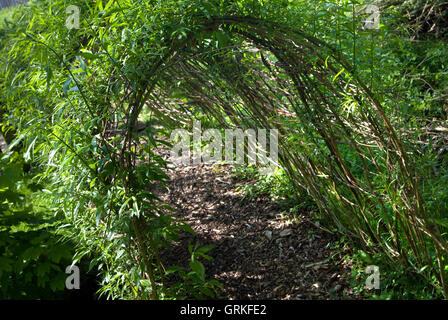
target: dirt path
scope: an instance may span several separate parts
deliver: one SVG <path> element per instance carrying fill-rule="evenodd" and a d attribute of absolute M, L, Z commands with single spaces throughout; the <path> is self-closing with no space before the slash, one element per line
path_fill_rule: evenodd
<path fill-rule="evenodd" d="M 236 188 L 250 182 L 237 181 L 231 174 L 228 167 L 200 165 L 187 167 L 177 167 L 171 174 L 170 190 L 161 194 L 161 198 L 165 201 L 197 232 L 197 236 L 182 235 L 180 243 L 163 258 L 169 264 L 180 264 L 188 259 L 187 242 L 199 240 L 201 245 L 215 245 L 214 249 L 209 254 L 215 258 L 211 261 L 204 261 L 207 275 L 220 281 L 225 288 L 221 298 L 230 299 L 337 299 L 350 293 L 344 274 L 349 271 L 341 262 L 331 258 L 336 252 L 327 245 L 336 238 L 313 225 L 305 215 L 298 217 L 297 222 L 288 222 L 274 202 L 267 198 L 247 199 Z"/>

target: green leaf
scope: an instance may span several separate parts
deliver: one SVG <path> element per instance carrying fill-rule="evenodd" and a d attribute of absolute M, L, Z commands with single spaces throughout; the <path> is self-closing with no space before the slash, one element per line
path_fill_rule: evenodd
<path fill-rule="evenodd" d="M 333 82 L 346 70 L 344 68 L 342 69 L 333 77 L 332 82 Z"/>
<path fill-rule="evenodd" d="M 212 290 L 206 287 L 200 287 L 199 290 L 204 294 L 209 297 L 211 297 L 211 298 L 215 296 L 215 295 Z"/>
<path fill-rule="evenodd" d="M 43 278 L 48 272 L 49 274 L 50 268 L 50 264 L 46 262 L 42 262 L 44 263 L 40 263 L 37 268 L 37 275 L 39 278 Z"/>
<path fill-rule="evenodd" d="M 45 68 L 47 74 L 46 78 L 47 86 L 49 86 L 51 81 L 53 77 L 53 72 L 49 62 Z"/>
<path fill-rule="evenodd" d="M 13 260 L 4 257 L 0 257 L 0 273 L 5 271 L 6 272 L 11 272 L 12 270 L 12 268 Z"/>
<path fill-rule="evenodd" d="M 151 284 L 149 280 L 143 279 L 141 281 L 140 279 L 140 284 L 144 287 L 151 287 Z"/>
<path fill-rule="evenodd" d="M 179 266 L 173 266 L 169 268 L 168 268 L 165 273 L 167 275 L 172 274 L 178 272 L 184 271 L 184 268 L 183 268 Z"/>
<path fill-rule="evenodd" d="M 72 80 L 70 76 L 64 83 L 63 86 L 63 91 L 66 96 L 68 92 L 68 88 Z"/>

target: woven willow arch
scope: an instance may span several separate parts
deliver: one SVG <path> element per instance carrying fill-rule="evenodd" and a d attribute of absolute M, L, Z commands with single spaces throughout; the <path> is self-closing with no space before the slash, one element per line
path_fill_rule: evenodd
<path fill-rule="evenodd" d="M 432 264 L 426 252 L 413 247 L 415 241 L 424 242 L 429 236 L 434 241 L 437 254 L 440 250 L 448 252 L 448 246 L 442 238 L 440 232 L 427 213 L 419 195 L 417 174 L 407 155 L 406 141 L 401 138 L 389 120 L 375 92 L 368 87 L 357 74 L 356 68 L 349 63 L 344 54 L 324 42 L 301 31 L 267 21 L 248 17 L 215 17 L 202 24 L 198 32 L 190 33 L 180 41 L 151 69 L 152 83 L 141 105 L 134 109 L 132 121 L 136 121 L 144 104 L 165 121 L 174 125 L 185 123 L 190 108 L 200 108 L 204 113 L 218 121 L 223 127 L 234 126 L 253 128 L 279 129 L 279 159 L 294 183 L 308 192 L 315 201 L 322 213 L 342 231 L 370 252 L 372 243 L 386 252 L 393 263 L 404 263 L 417 269 L 419 265 Z M 390 189 L 380 189 L 384 182 L 379 180 L 386 175 Z M 217 47 L 205 46 L 206 41 L 219 43 Z M 439 281 L 443 283 L 443 270 L 439 275 Z"/>

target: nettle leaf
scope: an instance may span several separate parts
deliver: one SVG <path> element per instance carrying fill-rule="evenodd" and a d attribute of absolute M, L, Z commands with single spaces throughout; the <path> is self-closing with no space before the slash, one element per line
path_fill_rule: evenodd
<path fill-rule="evenodd" d="M 3 174 L 0 174 L 0 188 L 6 188 L 4 187 L 14 188 L 15 184 L 20 180 L 23 172 L 19 165 L 11 165 L 4 169 L 3 170 Z"/>
<path fill-rule="evenodd" d="M 35 246 L 31 247 L 26 250 L 23 253 L 21 257 L 25 260 L 32 260 L 37 261 L 41 255 L 43 253 L 44 249 L 38 246 Z"/>
<path fill-rule="evenodd" d="M 60 291 L 65 289 L 66 274 L 62 272 L 60 272 L 55 275 L 57 276 L 52 277 L 50 281 L 50 288 L 53 292 Z"/>
<path fill-rule="evenodd" d="M 0 255 L 0 274 L 3 272 L 10 272 L 13 270 L 13 266 L 12 268 L 14 262 L 13 260 L 5 257 L 1 257 Z"/>
<path fill-rule="evenodd" d="M 46 262 L 42 262 L 44 263 L 39 263 L 37 267 L 37 274 L 39 278 L 43 278 L 46 274 L 50 272 L 51 268 L 51 267 L 50 263 Z"/>
<path fill-rule="evenodd" d="M 50 260 L 55 263 L 58 263 L 63 259 L 69 260 L 72 256 L 71 252 L 69 247 L 64 245 L 54 243 L 50 250 L 48 251 L 47 255 Z"/>
<path fill-rule="evenodd" d="M 205 295 L 209 297 L 214 297 L 215 295 L 213 291 L 209 288 L 205 287 L 199 287 L 199 290 Z"/>

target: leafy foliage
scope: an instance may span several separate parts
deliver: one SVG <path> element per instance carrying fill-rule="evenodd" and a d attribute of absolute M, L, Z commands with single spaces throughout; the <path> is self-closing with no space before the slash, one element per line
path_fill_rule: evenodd
<path fill-rule="evenodd" d="M 41 189 L 40 185 L 32 181 L 30 175 L 23 172 L 23 160 L 19 154 L 12 153 L 0 159 L 0 249 L 0 290 L 2 299 L 50 299 L 56 297 L 63 297 L 62 293 L 65 288 L 65 267 L 70 264 L 73 251 L 69 243 L 64 242 L 61 236 L 57 234 L 56 229 L 58 222 L 54 213 L 48 212 L 33 197 Z"/>

